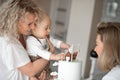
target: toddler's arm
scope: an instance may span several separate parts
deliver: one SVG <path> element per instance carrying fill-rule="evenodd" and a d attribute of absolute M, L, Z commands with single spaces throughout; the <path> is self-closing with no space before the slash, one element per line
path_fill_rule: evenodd
<path fill-rule="evenodd" d="M 64 53 L 61 53 L 57 54 L 51 54 L 50 56 L 50 60 L 64 60 L 65 58 L 65 54 Z"/>
<path fill-rule="evenodd" d="M 60 40 L 56 39 L 52 37 L 49 38 L 51 42 L 54 46 L 54 47 L 64 49 L 69 49 L 70 47 L 70 45 Z"/>
<path fill-rule="evenodd" d="M 63 49 L 69 49 L 70 47 L 70 45 L 66 43 L 62 42 L 61 41 L 60 48 Z"/>

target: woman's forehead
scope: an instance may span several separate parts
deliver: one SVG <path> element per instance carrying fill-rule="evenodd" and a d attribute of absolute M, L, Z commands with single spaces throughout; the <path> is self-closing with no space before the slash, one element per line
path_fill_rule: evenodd
<path fill-rule="evenodd" d="M 36 15 L 33 13 L 27 13 L 23 16 L 21 16 L 20 20 L 23 21 L 31 21 L 36 20 Z"/>

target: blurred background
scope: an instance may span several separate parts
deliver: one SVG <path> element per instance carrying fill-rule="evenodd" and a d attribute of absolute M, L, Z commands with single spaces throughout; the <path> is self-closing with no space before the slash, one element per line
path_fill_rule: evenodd
<path fill-rule="evenodd" d="M 34 0 L 37 4 L 40 7 L 46 11 L 51 18 L 52 22 L 51 27 L 51 35 L 56 38 L 66 42 L 70 44 L 80 44 L 80 53 L 79 58 L 82 62 L 82 77 L 86 78 L 89 77 L 90 68 L 91 64 L 90 55 L 90 51 L 94 48 L 95 44 L 96 32 L 97 27 L 96 26 L 99 22 L 103 21 L 108 22 L 120 22 L 120 0 Z M 97 76 L 94 76 L 96 80 L 101 80 L 101 78 L 104 74 L 106 72 L 103 72 L 98 68 L 97 63 L 95 69 L 94 74 Z M 1 4 L 7 0 L 0 0 L 0 4 Z"/>

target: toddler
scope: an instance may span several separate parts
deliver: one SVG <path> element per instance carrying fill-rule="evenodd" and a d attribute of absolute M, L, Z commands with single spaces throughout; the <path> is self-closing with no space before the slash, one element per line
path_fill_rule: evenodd
<path fill-rule="evenodd" d="M 65 59 L 65 54 L 61 53 L 57 54 L 53 53 L 55 52 L 55 48 L 54 47 L 63 49 L 67 49 L 71 46 L 70 45 L 63 42 L 59 40 L 53 38 L 49 36 L 50 32 L 50 23 L 51 25 L 50 17 L 43 11 L 42 11 L 40 16 L 39 14 L 39 18 L 36 24 L 36 26 L 32 31 L 32 35 L 28 36 L 27 41 L 26 39 L 27 46 L 27 50 L 29 55 L 31 59 L 31 61 L 34 61 L 38 59 L 39 58 L 43 58 L 47 60 L 61 60 Z M 49 67 L 48 65 L 46 69 L 48 72 L 46 73 L 49 73 L 48 66 Z M 39 75 L 40 74 L 36 75 L 38 77 Z M 46 80 L 49 80 L 48 76 L 47 77 L 48 79 Z M 47 74 L 49 75 L 51 74 Z"/>

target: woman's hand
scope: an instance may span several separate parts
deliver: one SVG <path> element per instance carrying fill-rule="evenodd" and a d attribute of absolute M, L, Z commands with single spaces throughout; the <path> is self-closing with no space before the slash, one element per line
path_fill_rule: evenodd
<path fill-rule="evenodd" d="M 44 69 L 39 77 L 39 80 L 45 80 L 46 78 L 46 71 Z"/>
<path fill-rule="evenodd" d="M 30 80 L 39 80 L 35 77 L 30 77 Z"/>

